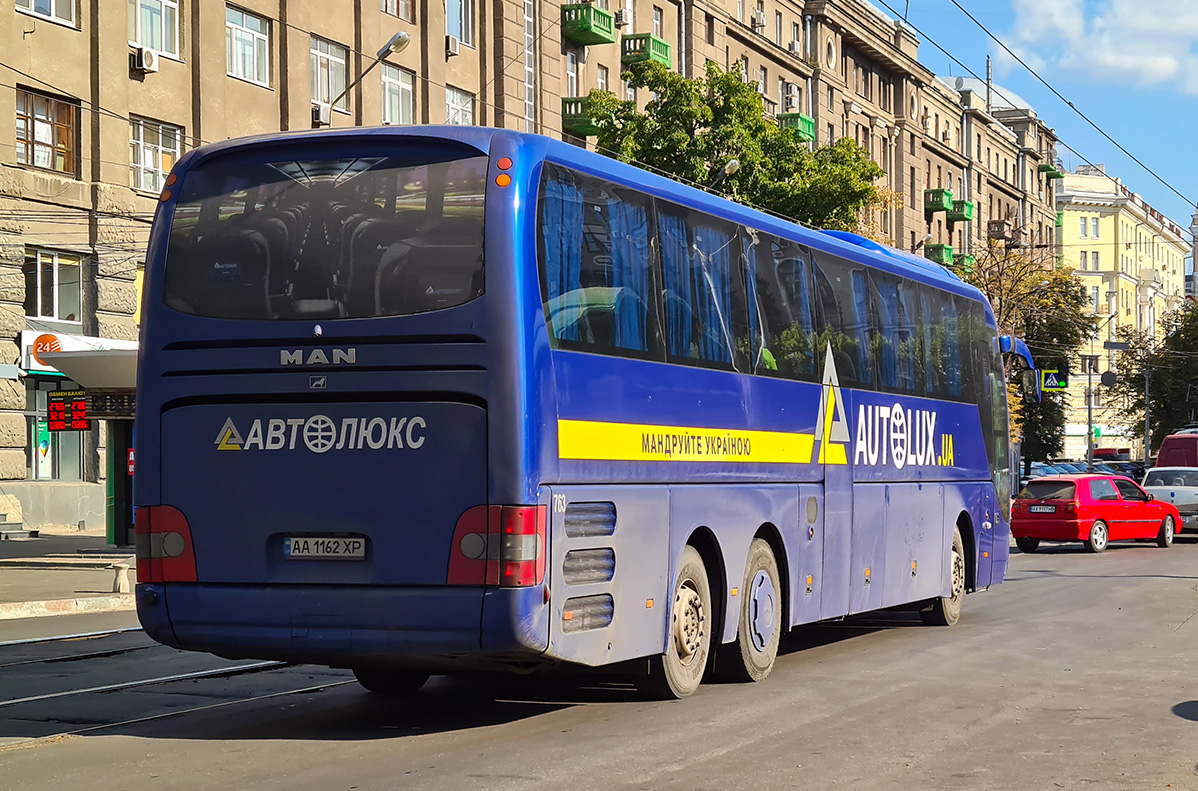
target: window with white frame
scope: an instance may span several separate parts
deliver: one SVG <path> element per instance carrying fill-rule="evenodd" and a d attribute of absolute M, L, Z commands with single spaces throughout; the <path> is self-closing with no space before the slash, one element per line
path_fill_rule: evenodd
<path fill-rule="evenodd" d="M 1099 237 L 1099 218 L 1095 217 L 1091 219 L 1091 238 L 1098 239 Z"/>
<path fill-rule="evenodd" d="M 654 6 L 653 9 L 653 35 L 659 38 L 663 38 L 663 30 L 664 18 L 663 11 L 660 7 Z"/>
<path fill-rule="evenodd" d="M 78 146 L 79 108 L 77 104 L 53 98 L 21 89 L 16 89 L 16 159 L 18 164 L 50 169 L 65 173 L 73 177 L 77 174 L 78 156 Z"/>
<path fill-rule="evenodd" d="M 571 97 L 575 97 L 579 95 L 579 64 L 577 54 L 572 50 L 567 52 L 566 61 L 566 96 Z"/>
<path fill-rule="evenodd" d="M 1084 238 L 1088 238 L 1088 219 L 1084 217 L 1080 218 L 1080 226 L 1079 233 L 1080 237 Z"/>
<path fill-rule="evenodd" d="M 474 13 L 473 0 L 446 0 L 446 14 L 447 34 L 456 37 L 461 43 L 472 46 L 474 42 L 473 34 L 474 30 Z"/>
<path fill-rule="evenodd" d="M 79 256 L 31 247 L 25 249 L 24 277 L 25 281 L 25 311 L 27 317 L 74 322 L 82 322 L 81 303 L 81 260 Z"/>
<path fill-rule="evenodd" d="M 333 99 L 340 96 L 335 108 L 348 113 L 348 96 L 345 92 L 347 81 L 347 68 L 348 52 L 345 47 L 313 36 L 311 40 L 310 54 L 311 58 L 311 99 L 313 104 L 328 107 Z"/>
<path fill-rule="evenodd" d="M 130 43 L 177 57 L 179 53 L 179 0 L 128 0 L 128 34 Z"/>
<path fill-rule="evenodd" d="M 782 46 L 783 26 L 783 16 L 781 12 L 775 12 L 774 39 L 774 43 L 779 46 Z"/>
<path fill-rule="evenodd" d="M 181 154 L 182 128 L 150 120 L 133 117 L 131 121 L 131 186 L 137 190 L 159 192 L 165 187 L 165 179 Z"/>
<path fill-rule="evenodd" d="M 414 21 L 413 4 L 412 0 L 380 0 L 380 10 L 384 12 L 410 22 Z"/>
<path fill-rule="evenodd" d="M 1099 305 L 1099 286 L 1091 286 L 1091 306 L 1095 309 L 1097 309 Z"/>
<path fill-rule="evenodd" d="M 799 53 L 801 45 L 801 25 L 797 22 L 793 22 L 791 30 L 791 41 L 793 42 L 795 51 Z"/>
<path fill-rule="evenodd" d="M 61 22 L 75 26 L 75 8 L 76 0 L 16 0 L 16 8 L 27 13 L 57 22 Z"/>
<path fill-rule="evenodd" d="M 382 77 L 383 102 L 382 123 L 390 125 L 409 125 L 414 123 L 415 107 L 415 73 L 384 62 Z"/>
<path fill-rule="evenodd" d="M 609 70 L 607 66 L 599 65 L 597 68 L 597 88 L 602 91 L 608 91 L 608 86 Z"/>
<path fill-rule="evenodd" d="M 1096 251 L 1092 251 L 1091 258 L 1091 269 L 1097 272 L 1100 268 L 1099 257 L 1099 251 L 1095 250 Z"/>
<path fill-rule="evenodd" d="M 226 6 L 226 17 L 227 75 L 265 86 L 269 86 L 269 24 L 266 19 L 232 6 Z"/>
<path fill-rule="evenodd" d="M 1087 270 L 1088 258 L 1088 251 L 1082 250 L 1079 254 L 1079 268 L 1084 271 Z"/>
<path fill-rule="evenodd" d="M 475 121 L 474 110 L 475 98 L 473 94 L 447 85 L 446 92 L 446 123 L 452 125 L 473 125 Z"/>

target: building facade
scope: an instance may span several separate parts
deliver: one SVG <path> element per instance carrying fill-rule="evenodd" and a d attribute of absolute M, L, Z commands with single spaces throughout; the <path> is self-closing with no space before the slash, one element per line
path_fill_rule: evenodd
<path fill-rule="evenodd" d="M 1179 307 L 1186 294 L 1185 262 L 1192 250 L 1180 227 L 1125 186 L 1120 179 L 1108 175 L 1102 165 L 1087 165 L 1066 176 L 1056 198 L 1063 219 L 1059 234 L 1063 261 L 1074 269 L 1089 295 L 1090 307 L 1098 321 L 1098 331 L 1091 348 L 1082 350 L 1082 357 L 1073 368 L 1069 389 L 1065 453 L 1072 459 L 1086 456 L 1087 398 L 1091 399 L 1098 446 L 1124 448 L 1143 458 L 1143 430 L 1122 432 L 1115 422 L 1122 406 L 1105 400 L 1098 377 L 1109 369 L 1120 375 L 1116 365 L 1117 351 L 1103 349 L 1103 342 L 1116 340 L 1119 330 L 1126 328 L 1161 336 L 1160 320 L 1170 311 Z"/>
<path fill-rule="evenodd" d="M 0 513 L 23 510 L 26 523 L 92 521 L 103 508 L 101 481 L 111 465 L 103 422 L 86 431 L 50 431 L 51 394 L 76 388 L 39 351 L 131 348 L 136 342 L 140 276 L 150 221 L 165 178 L 180 156 L 195 146 L 232 137 L 314 126 L 441 123 L 490 125 L 586 140 L 586 97 L 592 89 L 612 91 L 643 106 L 652 99 L 620 80 L 625 64 L 653 58 L 695 77 L 712 61 L 757 85 L 766 111 L 819 146 L 849 136 L 865 147 L 886 173 L 884 182 L 903 202 L 869 219 L 895 244 L 949 262 L 986 241 L 990 219 L 1006 220 L 1013 232 L 1038 240 L 1055 217 L 1054 194 L 1044 166 L 1054 161 L 1055 137 L 1030 108 L 986 84 L 939 79 L 918 62 L 918 41 L 908 29 L 863 0 L 604 0 L 568 5 L 537 0 L 205 0 L 0 0 L 0 118 L 0 172 Z M 375 53 L 397 32 L 407 33 L 411 44 L 376 63 Z M 77 513 L 52 513 L 51 503 L 78 503 Z"/>

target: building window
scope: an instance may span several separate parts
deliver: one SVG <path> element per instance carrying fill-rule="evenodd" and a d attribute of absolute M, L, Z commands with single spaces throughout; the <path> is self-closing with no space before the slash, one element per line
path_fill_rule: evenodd
<path fill-rule="evenodd" d="M 447 18 L 447 34 L 458 38 L 461 43 L 473 46 L 474 18 L 473 0 L 447 0 L 446 6 Z"/>
<path fill-rule="evenodd" d="M 909 200 L 911 201 L 911 205 L 914 206 L 916 201 L 917 178 L 916 168 L 911 166 L 909 176 Z"/>
<path fill-rule="evenodd" d="M 181 153 L 182 130 L 178 127 L 144 119 L 132 118 L 130 123 L 131 131 L 131 185 L 133 189 L 158 193 L 165 187 L 165 180 Z"/>
<path fill-rule="evenodd" d="M 1079 268 L 1084 271 L 1087 270 L 1088 256 L 1088 252 L 1083 250 L 1079 254 Z"/>
<path fill-rule="evenodd" d="M 128 27 L 129 41 L 140 46 L 177 57 L 179 53 L 179 27 L 178 0 L 128 0 Z"/>
<path fill-rule="evenodd" d="M 64 22 L 70 25 L 75 26 L 75 0 L 16 0 L 16 8 L 25 12 L 54 21 Z"/>
<path fill-rule="evenodd" d="M 415 99 L 415 73 L 384 62 L 382 78 L 383 102 L 382 123 L 390 125 L 409 125 L 414 123 Z"/>
<path fill-rule="evenodd" d="M 52 170 L 76 176 L 78 152 L 77 146 L 78 105 L 19 89 L 16 92 L 16 157 L 18 163 Z"/>
<path fill-rule="evenodd" d="M 27 317 L 81 323 L 81 259 L 77 256 L 34 248 L 26 248 L 24 269 L 25 287 L 25 311 Z"/>
<path fill-rule="evenodd" d="M 1091 305 L 1094 309 L 1098 309 L 1099 291 L 1099 286 L 1091 286 Z M 1088 359 L 1086 363 L 1089 363 Z"/>
<path fill-rule="evenodd" d="M 386 13 L 410 22 L 414 22 L 413 7 L 412 0 L 380 0 L 380 10 Z"/>
<path fill-rule="evenodd" d="M 1084 217 L 1080 218 L 1080 229 L 1079 233 L 1080 237 L 1084 238 L 1088 238 L 1088 225 L 1087 218 Z"/>
<path fill-rule="evenodd" d="M 767 95 L 768 77 L 768 68 L 764 66 L 759 68 L 758 92 L 764 96 Z"/>
<path fill-rule="evenodd" d="M 578 56 L 573 50 L 567 52 L 566 61 L 566 96 L 571 97 L 575 97 L 579 95 L 579 71 Z"/>
<path fill-rule="evenodd" d="M 834 89 L 830 85 L 827 89 L 826 98 L 826 105 L 828 110 L 832 110 L 834 103 Z"/>
<path fill-rule="evenodd" d="M 226 8 L 227 75 L 253 82 L 265 86 L 269 86 L 269 31 L 268 22 L 263 18 L 230 6 Z"/>
<path fill-rule="evenodd" d="M 1100 268 L 1099 259 L 1099 251 L 1096 250 L 1092 252 L 1091 259 L 1091 269 L 1097 272 Z"/>
<path fill-rule="evenodd" d="M 663 11 L 660 7 L 654 6 L 653 9 L 653 35 L 659 38 L 663 38 Z"/>
<path fill-rule="evenodd" d="M 78 390 L 83 389 L 74 382 L 60 378 L 28 376 L 26 380 L 27 400 L 25 414 L 27 425 L 27 477 L 31 480 L 83 481 L 83 439 L 88 433 L 83 431 L 50 431 L 48 420 L 48 395 L 56 390 Z"/>
<path fill-rule="evenodd" d="M 1099 218 L 1095 217 L 1096 218 L 1091 218 L 1091 238 L 1098 239 L 1099 237 Z"/>
<path fill-rule="evenodd" d="M 744 23 L 745 19 L 744 17 L 745 11 L 745 0 L 737 0 L 737 21 Z"/>
<path fill-rule="evenodd" d="M 341 96 L 334 108 L 348 113 L 348 96 L 346 92 L 348 51 L 344 46 L 312 36 L 310 49 L 311 61 L 311 99 L 314 104 L 327 107 L 334 98 Z"/>
<path fill-rule="evenodd" d="M 775 12 L 774 43 L 779 46 L 782 46 L 783 26 L 783 16 L 781 12 Z"/>
<path fill-rule="evenodd" d="M 597 68 L 597 88 L 602 91 L 608 91 L 609 68 L 600 64 Z"/>
<path fill-rule="evenodd" d="M 827 127 L 827 144 L 832 144 L 835 140 L 835 127 L 833 123 L 829 123 Z"/>
<path fill-rule="evenodd" d="M 709 45 L 714 45 L 715 43 L 716 25 L 714 16 L 708 14 L 706 18 L 706 43 Z"/>
<path fill-rule="evenodd" d="M 471 125 L 475 124 L 474 113 L 474 104 L 475 98 L 473 94 L 452 87 L 446 86 L 446 123 L 453 125 Z"/>

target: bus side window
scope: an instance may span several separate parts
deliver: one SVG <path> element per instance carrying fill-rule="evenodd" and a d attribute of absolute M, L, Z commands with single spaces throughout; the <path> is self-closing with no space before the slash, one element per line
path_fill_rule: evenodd
<path fill-rule="evenodd" d="M 651 213 L 648 199 L 607 183 L 552 165 L 546 165 L 539 199 L 538 248 L 542 293 L 550 339 L 554 346 L 611 355 L 651 359 L 660 359 L 660 336 L 652 284 L 650 231 Z"/>
<path fill-rule="evenodd" d="M 657 218 L 668 358 L 672 362 L 731 370 L 749 370 L 749 345 L 748 308 L 738 250 L 739 242 L 737 229 L 733 225 L 701 213 L 658 202 Z"/>
<path fill-rule="evenodd" d="M 757 373 L 807 381 L 816 381 L 817 366 L 816 329 L 814 302 L 815 280 L 813 263 L 808 249 L 790 241 L 758 233 L 759 243 L 753 247 L 754 254 L 746 256 L 762 326 L 760 330 L 763 348 L 757 363 Z"/>
<path fill-rule="evenodd" d="M 817 370 L 822 371 L 825 350 L 830 346 L 840 384 L 848 386 L 871 385 L 872 368 L 866 336 L 868 329 L 868 316 L 861 315 L 864 307 L 857 305 L 852 285 L 853 274 L 847 261 L 824 254 L 818 254 L 815 261 L 819 296 L 818 302 L 825 322 L 823 330 L 817 336 Z"/>
<path fill-rule="evenodd" d="M 960 321 L 953 295 L 948 293 L 939 294 L 941 305 L 941 319 L 936 329 L 942 336 L 942 342 L 938 353 L 933 358 L 943 360 L 944 384 L 947 397 L 960 400 L 963 394 L 962 347 L 960 333 Z"/>

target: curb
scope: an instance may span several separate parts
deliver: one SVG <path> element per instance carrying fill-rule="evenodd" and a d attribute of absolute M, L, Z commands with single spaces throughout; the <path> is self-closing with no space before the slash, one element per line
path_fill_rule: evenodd
<path fill-rule="evenodd" d="M 22 602 L 10 602 L 0 603 L 0 620 L 6 620 L 64 615 L 125 611 L 132 611 L 136 609 L 134 594 L 112 594 L 83 598 Z"/>

